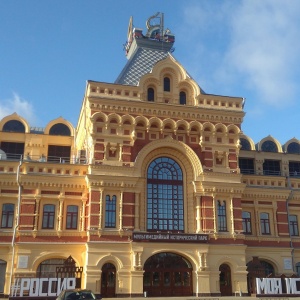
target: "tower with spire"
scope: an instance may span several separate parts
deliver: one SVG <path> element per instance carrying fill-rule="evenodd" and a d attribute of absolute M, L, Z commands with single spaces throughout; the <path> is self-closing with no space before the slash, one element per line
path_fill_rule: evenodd
<path fill-rule="evenodd" d="M 144 75 L 150 72 L 154 65 L 154 64 L 163 59 L 164 59 L 174 51 L 173 45 L 175 41 L 175 37 L 168 28 L 164 30 L 164 13 L 159 12 L 147 19 L 146 24 L 147 30 L 146 34 L 143 34 L 143 30 L 139 28 L 135 28 L 133 25 L 133 17 L 130 17 L 127 36 L 127 41 L 124 46 L 125 53 L 128 61 L 124 68 L 114 83 L 118 84 L 133 85 L 138 85 L 139 79 Z"/>

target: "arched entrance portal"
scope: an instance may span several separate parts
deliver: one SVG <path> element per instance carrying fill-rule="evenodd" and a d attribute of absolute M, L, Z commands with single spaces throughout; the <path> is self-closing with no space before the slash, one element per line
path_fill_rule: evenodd
<path fill-rule="evenodd" d="M 259 257 L 255 256 L 254 256 L 252 260 L 253 261 L 248 262 L 247 265 L 247 269 L 248 273 L 247 275 L 248 291 L 249 295 L 254 294 L 256 294 L 256 278 L 264 278 L 269 277 L 273 275 L 274 277 L 275 271 L 273 265 L 266 261 L 259 259 Z"/>
<path fill-rule="evenodd" d="M 116 275 L 116 269 L 114 265 L 110 263 L 105 263 L 102 268 L 101 281 L 101 296 L 105 298 L 110 298 L 115 297 L 115 293 Z"/>
<path fill-rule="evenodd" d="M 219 268 L 220 274 L 219 283 L 220 281 L 220 290 L 221 296 L 232 296 L 232 288 L 231 275 L 231 271 L 230 266 L 226 264 L 222 264 Z"/>
<path fill-rule="evenodd" d="M 182 256 L 172 253 L 159 253 L 148 258 L 144 265 L 144 272 L 143 289 L 149 297 L 176 296 L 193 296 L 192 277 L 192 266 L 190 262 Z"/>

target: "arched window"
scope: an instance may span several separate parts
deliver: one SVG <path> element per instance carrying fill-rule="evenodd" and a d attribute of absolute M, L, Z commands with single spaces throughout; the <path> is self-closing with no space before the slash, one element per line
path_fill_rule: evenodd
<path fill-rule="evenodd" d="M 154 89 L 152 88 L 148 88 L 147 93 L 147 101 L 155 102 L 154 101 L 155 95 Z"/>
<path fill-rule="evenodd" d="M 115 228 L 116 226 L 116 197 L 114 194 L 111 198 L 109 195 L 106 195 L 105 212 L 105 228 Z"/>
<path fill-rule="evenodd" d="M 261 230 L 261 234 L 266 235 L 270 234 L 270 225 L 269 214 L 267 213 L 260 213 L 260 220 Z"/>
<path fill-rule="evenodd" d="M 242 214 L 242 219 L 243 233 L 246 234 L 250 234 L 252 233 L 251 224 L 251 213 L 246 211 L 243 211 Z"/>
<path fill-rule="evenodd" d="M 3 131 L 8 132 L 14 132 L 25 133 L 25 127 L 23 123 L 17 120 L 11 120 L 7 122 L 6 122 L 3 127 Z"/>
<path fill-rule="evenodd" d="M 265 276 L 268 277 L 272 274 L 275 275 L 275 271 L 273 266 L 269 262 L 262 260 L 260 260 L 261 265 L 262 265 L 265 272 Z"/>
<path fill-rule="evenodd" d="M 186 93 L 183 91 L 181 91 L 179 95 L 179 102 L 181 105 L 185 105 L 186 103 Z"/>
<path fill-rule="evenodd" d="M 48 204 L 43 206 L 43 211 L 42 228 L 45 229 L 54 229 L 54 225 L 55 209 L 55 205 L 52 205 Z"/>
<path fill-rule="evenodd" d="M 71 132 L 68 126 L 62 123 L 57 123 L 50 128 L 49 133 L 51 135 L 71 136 Z"/>
<path fill-rule="evenodd" d="M 171 90 L 171 86 L 170 79 L 169 77 L 164 77 L 164 91 L 170 92 L 169 91 Z"/>
<path fill-rule="evenodd" d="M 263 143 L 261 147 L 261 151 L 270 152 L 276 152 L 274 153 L 278 152 L 278 149 L 276 144 L 272 141 L 269 140 L 264 142 Z"/>
<path fill-rule="evenodd" d="M 226 208 L 226 203 L 224 200 L 222 204 L 221 201 L 219 201 L 217 202 L 218 222 L 218 231 L 223 232 L 227 231 L 227 225 Z"/>
<path fill-rule="evenodd" d="M 293 142 L 289 144 L 287 148 L 287 152 L 291 154 L 300 154 L 300 145 L 298 143 L 294 142 Z"/>
<path fill-rule="evenodd" d="M 8 203 L 2 205 L 2 212 L 1 227 L 4 228 L 11 228 L 13 227 L 14 209 L 14 204 Z"/>
<path fill-rule="evenodd" d="M 152 161 L 149 166 L 147 172 L 147 231 L 169 231 L 184 232 L 184 219 L 183 186 L 183 177 L 181 168 L 173 159 L 166 157 L 161 157 Z"/>
<path fill-rule="evenodd" d="M 37 269 L 37 277 L 40 278 L 55 278 L 57 277 L 56 268 L 59 267 L 63 267 L 65 262 L 65 259 L 57 258 L 53 258 L 51 259 L 45 260 L 42 262 L 40 264 Z"/>
<path fill-rule="evenodd" d="M 241 150 L 245 150 L 249 151 L 251 150 L 251 146 L 250 142 L 246 139 L 244 138 L 240 138 L 240 140 Z"/>
<path fill-rule="evenodd" d="M 67 218 L 66 229 L 77 229 L 78 217 L 78 206 L 74 205 L 71 205 L 67 206 Z"/>

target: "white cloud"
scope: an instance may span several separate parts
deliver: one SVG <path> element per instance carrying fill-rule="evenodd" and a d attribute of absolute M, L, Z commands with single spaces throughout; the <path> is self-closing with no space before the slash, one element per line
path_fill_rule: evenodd
<path fill-rule="evenodd" d="M 298 17 L 297 13 L 300 7 L 299 2 L 295 1 L 284 1 L 268 0 L 262 1 L 257 0 L 253 1 L 242 1 L 240 6 L 234 11 L 235 16 L 232 20 L 231 25 L 231 38 L 230 45 L 225 57 L 227 67 L 231 66 L 244 76 L 245 83 L 250 87 L 256 90 L 256 94 L 260 95 L 261 100 L 275 106 L 285 105 L 292 100 L 296 94 L 297 84 L 293 77 L 298 70 L 293 69 L 299 64 L 297 55 L 300 48 L 299 40 L 300 30 Z"/>
<path fill-rule="evenodd" d="M 208 78 L 212 82 L 203 88 L 209 92 L 217 88 L 227 94 L 229 85 L 234 89 L 241 87 L 252 93 L 257 101 L 264 102 L 275 107 L 280 107 L 290 103 L 295 102 L 296 94 L 299 93 L 298 81 L 300 66 L 300 60 L 299 56 L 300 50 L 300 20 L 298 16 L 300 9 L 300 2 L 291 0 L 243 0 L 241 1 L 209 1 L 200 3 L 195 1 L 185 11 L 184 30 L 189 33 L 184 36 L 194 43 L 190 46 L 194 49 L 192 67 L 200 82 L 207 82 Z M 241 96 L 248 97 L 248 93 Z"/>
<path fill-rule="evenodd" d="M 4 117 L 14 113 L 16 113 L 25 119 L 30 125 L 35 123 L 37 119 L 35 115 L 33 107 L 31 103 L 21 98 L 17 93 L 13 93 L 13 97 L 9 99 L 3 99 L 5 100 L 0 99 L 0 120 Z"/>

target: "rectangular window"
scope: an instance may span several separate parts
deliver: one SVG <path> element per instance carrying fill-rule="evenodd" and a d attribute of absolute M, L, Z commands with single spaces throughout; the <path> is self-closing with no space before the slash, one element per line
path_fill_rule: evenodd
<path fill-rule="evenodd" d="M 255 174 L 254 163 L 254 159 L 252 158 L 239 158 L 239 164 L 240 172 L 243 174 Z"/>
<path fill-rule="evenodd" d="M 13 227 L 14 209 L 14 204 L 7 203 L 9 204 L 3 204 L 2 208 L 2 212 L 1 227 L 4 228 L 11 228 Z"/>
<path fill-rule="evenodd" d="M 269 214 L 267 213 L 260 213 L 260 217 L 261 233 L 263 235 L 269 235 L 270 233 L 270 225 Z"/>
<path fill-rule="evenodd" d="M 281 175 L 280 162 L 281 161 L 275 160 L 265 160 L 263 164 L 263 171 L 264 175 L 268 175 L 279 176 Z"/>
<path fill-rule="evenodd" d="M 111 198 L 109 195 L 106 195 L 106 201 L 105 206 L 106 204 L 105 215 L 105 228 L 116 228 L 116 197 L 114 194 Z"/>
<path fill-rule="evenodd" d="M 24 143 L 8 142 L 1 142 L 0 145 L 1 150 L 3 150 L 6 154 L 7 159 L 10 159 L 15 160 L 13 159 L 19 160 L 24 154 Z"/>
<path fill-rule="evenodd" d="M 293 236 L 299 236 L 298 223 L 297 216 L 295 215 L 290 215 L 289 218 L 289 225 L 290 235 Z"/>
<path fill-rule="evenodd" d="M 296 177 L 300 177 L 300 162 L 290 161 L 289 164 L 289 172 L 290 176 Z"/>
<path fill-rule="evenodd" d="M 53 205 L 44 205 L 43 210 L 42 228 L 45 229 L 54 229 L 54 224 L 55 210 L 55 206 Z"/>
<path fill-rule="evenodd" d="M 242 219 L 243 233 L 246 234 L 252 234 L 251 223 L 251 216 L 250 212 L 243 211 L 242 214 Z"/>
<path fill-rule="evenodd" d="M 78 217 L 78 206 L 73 205 L 69 205 L 68 207 L 67 205 L 67 216 L 66 225 L 66 229 L 77 229 Z"/>
<path fill-rule="evenodd" d="M 220 200 L 219 202 L 218 200 L 217 204 L 218 216 L 218 231 L 223 232 L 227 231 L 227 226 L 226 209 L 226 203 L 224 200 L 222 205 Z"/>
<path fill-rule="evenodd" d="M 49 145 L 48 148 L 48 161 L 53 162 L 62 163 L 66 163 L 70 162 L 71 148 L 70 146 L 63 146 Z"/>

